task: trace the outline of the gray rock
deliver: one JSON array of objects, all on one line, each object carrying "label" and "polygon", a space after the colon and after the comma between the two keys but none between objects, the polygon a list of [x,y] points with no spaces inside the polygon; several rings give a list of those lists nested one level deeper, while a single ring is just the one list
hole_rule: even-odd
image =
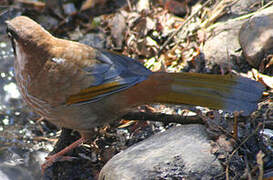
[{"label": "gray rock", "polygon": [[29,171],[26,169],[22,167],[18,166],[9,165],[5,164],[1,164],[0,167],[0,179],[3,180],[33,180],[33,179]]},{"label": "gray rock", "polygon": [[124,16],[120,13],[117,13],[113,19],[111,21],[109,25],[110,25],[111,29],[111,35],[113,39],[113,43],[115,44],[115,49],[119,49],[119,51],[122,47],[122,46],[124,39],[125,36],[124,35],[126,28],[126,20]]},{"label": "gray rock", "polygon": [[90,46],[101,49],[101,48],[104,49],[105,47],[105,39],[104,39],[102,34],[94,33],[89,33],[85,35],[81,38],[80,38],[79,42],[82,43],[83,43]]},{"label": "gray rock", "polygon": [[206,42],[204,46],[203,52],[207,63],[213,64],[217,64],[223,67],[230,67],[235,68],[233,67],[234,63],[233,62],[238,60],[241,56],[241,52],[237,50],[241,48],[241,47],[238,40],[239,32],[241,25],[246,21],[244,20],[240,20],[236,21],[227,21],[226,23],[222,24],[222,23],[217,26],[213,31],[213,36],[209,39]]},{"label": "gray rock", "polygon": [[240,30],[239,39],[240,44],[243,50],[243,52],[247,60],[252,66],[257,67],[259,66],[263,58],[267,55],[271,53],[273,53],[273,6],[270,7],[262,11],[251,17],[248,21],[243,24]]},{"label": "gray rock", "polygon": [[209,179],[221,173],[223,169],[219,162],[214,155],[211,154],[211,148],[204,125],[186,125],[184,126],[175,127],[153,136],[137,144],[132,146],[116,155],[110,160],[106,164],[101,171],[99,177],[100,180],[145,179],[169,179],[178,178],[178,179],[190,177],[192,179]]},{"label": "gray rock", "polygon": [[[257,5],[257,0],[239,0],[237,1],[232,5],[230,9],[231,13],[232,14],[238,16],[250,13],[255,11],[259,8],[261,7]],[[269,0],[265,0],[264,3],[265,4],[269,2]]]},{"label": "gray rock", "polygon": [[[233,2],[232,2],[230,7],[225,8],[229,11],[222,17],[221,18],[220,17],[218,21],[224,22],[228,20],[229,19],[235,18],[240,16],[244,15],[257,11],[260,7],[261,3],[258,3],[257,0],[237,0]],[[266,4],[270,2],[272,0],[264,0],[263,3],[264,4]]]}]

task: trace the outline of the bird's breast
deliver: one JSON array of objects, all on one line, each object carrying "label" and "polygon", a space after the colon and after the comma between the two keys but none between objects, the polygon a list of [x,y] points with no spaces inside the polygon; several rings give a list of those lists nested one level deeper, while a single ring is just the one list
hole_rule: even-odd
[{"label": "bird's breast", "polygon": [[16,43],[16,56],[14,64],[15,74],[15,80],[16,78],[18,88],[22,96],[24,101],[35,111],[42,116],[50,118],[50,111],[52,108],[44,99],[40,98],[39,93],[32,93],[33,91],[37,86],[34,82],[38,80],[31,74],[36,71],[35,70],[33,71],[30,66],[29,68],[30,61],[34,59],[25,53],[21,47]]}]

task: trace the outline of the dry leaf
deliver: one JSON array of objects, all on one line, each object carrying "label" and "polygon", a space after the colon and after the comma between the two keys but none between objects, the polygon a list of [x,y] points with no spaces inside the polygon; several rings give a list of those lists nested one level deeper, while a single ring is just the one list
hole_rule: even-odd
[{"label": "dry leaf", "polygon": [[260,73],[255,69],[253,68],[251,71],[254,78],[262,83],[266,86],[272,89],[273,89],[273,77],[271,76],[265,75],[261,73]]}]

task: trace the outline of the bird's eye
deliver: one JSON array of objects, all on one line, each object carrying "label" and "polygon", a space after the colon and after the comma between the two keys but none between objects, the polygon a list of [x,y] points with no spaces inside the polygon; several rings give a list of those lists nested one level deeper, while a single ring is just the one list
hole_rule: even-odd
[{"label": "bird's eye", "polygon": [[6,29],[9,38],[10,38],[12,45],[13,50],[15,55],[16,55],[15,40],[17,36],[15,32],[8,28],[7,27],[7,31]]},{"label": "bird's eye", "polygon": [[8,31],[7,30],[8,37],[11,38],[12,38],[12,34]]},{"label": "bird's eye", "polygon": [[12,34],[10,29],[8,27],[6,30],[7,35],[8,33],[9,38],[12,38]]},{"label": "bird's eye", "polygon": [[7,28],[6,32],[7,32],[9,38],[13,39],[17,39],[18,38],[17,34],[12,30],[13,29]]}]

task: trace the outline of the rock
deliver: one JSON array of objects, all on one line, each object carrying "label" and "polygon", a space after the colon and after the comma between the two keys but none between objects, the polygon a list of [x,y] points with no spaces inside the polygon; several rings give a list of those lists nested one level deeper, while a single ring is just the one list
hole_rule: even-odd
[{"label": "rock", "polygon": [[[230,7],[227,7],[228,11],[225,15],[220,18],[219,19],[218,21],[224,22],[228,20],[229,19],[234,18],[251,13],[257,11],[260,7],[260,5],[258,5],[257,0],[238,0],[233,2],[232,2]],[[264,2],[262,3],[266,4],[270,2],[270,0],[264,0]]]},{"label": "rock", "polygon": [[224,24],[220,24],[213,30],[212,34],[215,34],[211,38],[206,41],[203,50],[204,55],[207,63],[210,64],[215,64],[219,65],[224,68],[228,68],[230,67],[235,68],[234,66],[234,62],[239,60],[241,56],[241,52],[237,50],[240,49],[240,45],[238,39],[239,32],[241,25],[246,21],[244,20],[240,20],[236,21],[228,21]]},{"label": "rock", "polygon": [[263,58],[267,56],[268,54],[272,54],[273,52],[273,6],[270,7],[262,11],[251,17],[248,21],[243,24],[240,30],[239,37],[239,41],[241,46],[243,50],[244,55],[246,59],[252,66],[257,67],[259,66]]},{"label": "rock", "polygon": [[99,33],[100,34],[96,33],[87,33],[89,34],[85,34],[82,38],[80,38],[79,42],[96,48],[105,48],[106,41],[103,36],[103,35]]},{"label": "rock", "polygon": [[[259,9],[261,7],[257,5],[257,0],[239,0],[237,1],[232,5],[230,9],[230,13],[237,17],[239,16],[253,12]],[[271,0],[265,0],[264,3],[265,4],[266,4]]]},{"label": "rock", "polygon": [[65,3],[64,5],[63,3],[63,8],[64,12],[66,15],[70,15],[74,13],[76,13],[77,10],[74,4],[72,3]]},{"label": "rock", "polygon": [[211,154],[211,148],[205,128],[203,125],[187,125],[183,126],[175,127],[153,136],[141,142],[130,147],[124,151],[117,154],[112,159],[108,161],[101,171],[99,177],[100,180],[107,179],[107,180],[126,179],[180,179],[189,177],[199,179],[209,179],[222,173],[222,167],[214,155]]},{"label": "rock", "polygon": [[19,166],[9,165],[5,164],[1,164],[0,167],[0,174],[1,180],[33,180],[33,179],[29,171],[24,168],[23,168]]},{"label": "rock", "polygon": [[269,153],[273,154],[273,129],[268,129],[266,128],[262,131],[260,131],[260,135],[261,135],[262,142],[265,148],[268,152]]},{"label": "rock", "polygon": [[126,28],[126,20],[124,16],[120,13],[116,13],[114,17],[110,22],[109,24],[111,29],[111,35],[113,39],[113,43],[115,44],[115,49],[119,49],[119,51],[122,47],[122,46],[124,39],[124,35]]}]

